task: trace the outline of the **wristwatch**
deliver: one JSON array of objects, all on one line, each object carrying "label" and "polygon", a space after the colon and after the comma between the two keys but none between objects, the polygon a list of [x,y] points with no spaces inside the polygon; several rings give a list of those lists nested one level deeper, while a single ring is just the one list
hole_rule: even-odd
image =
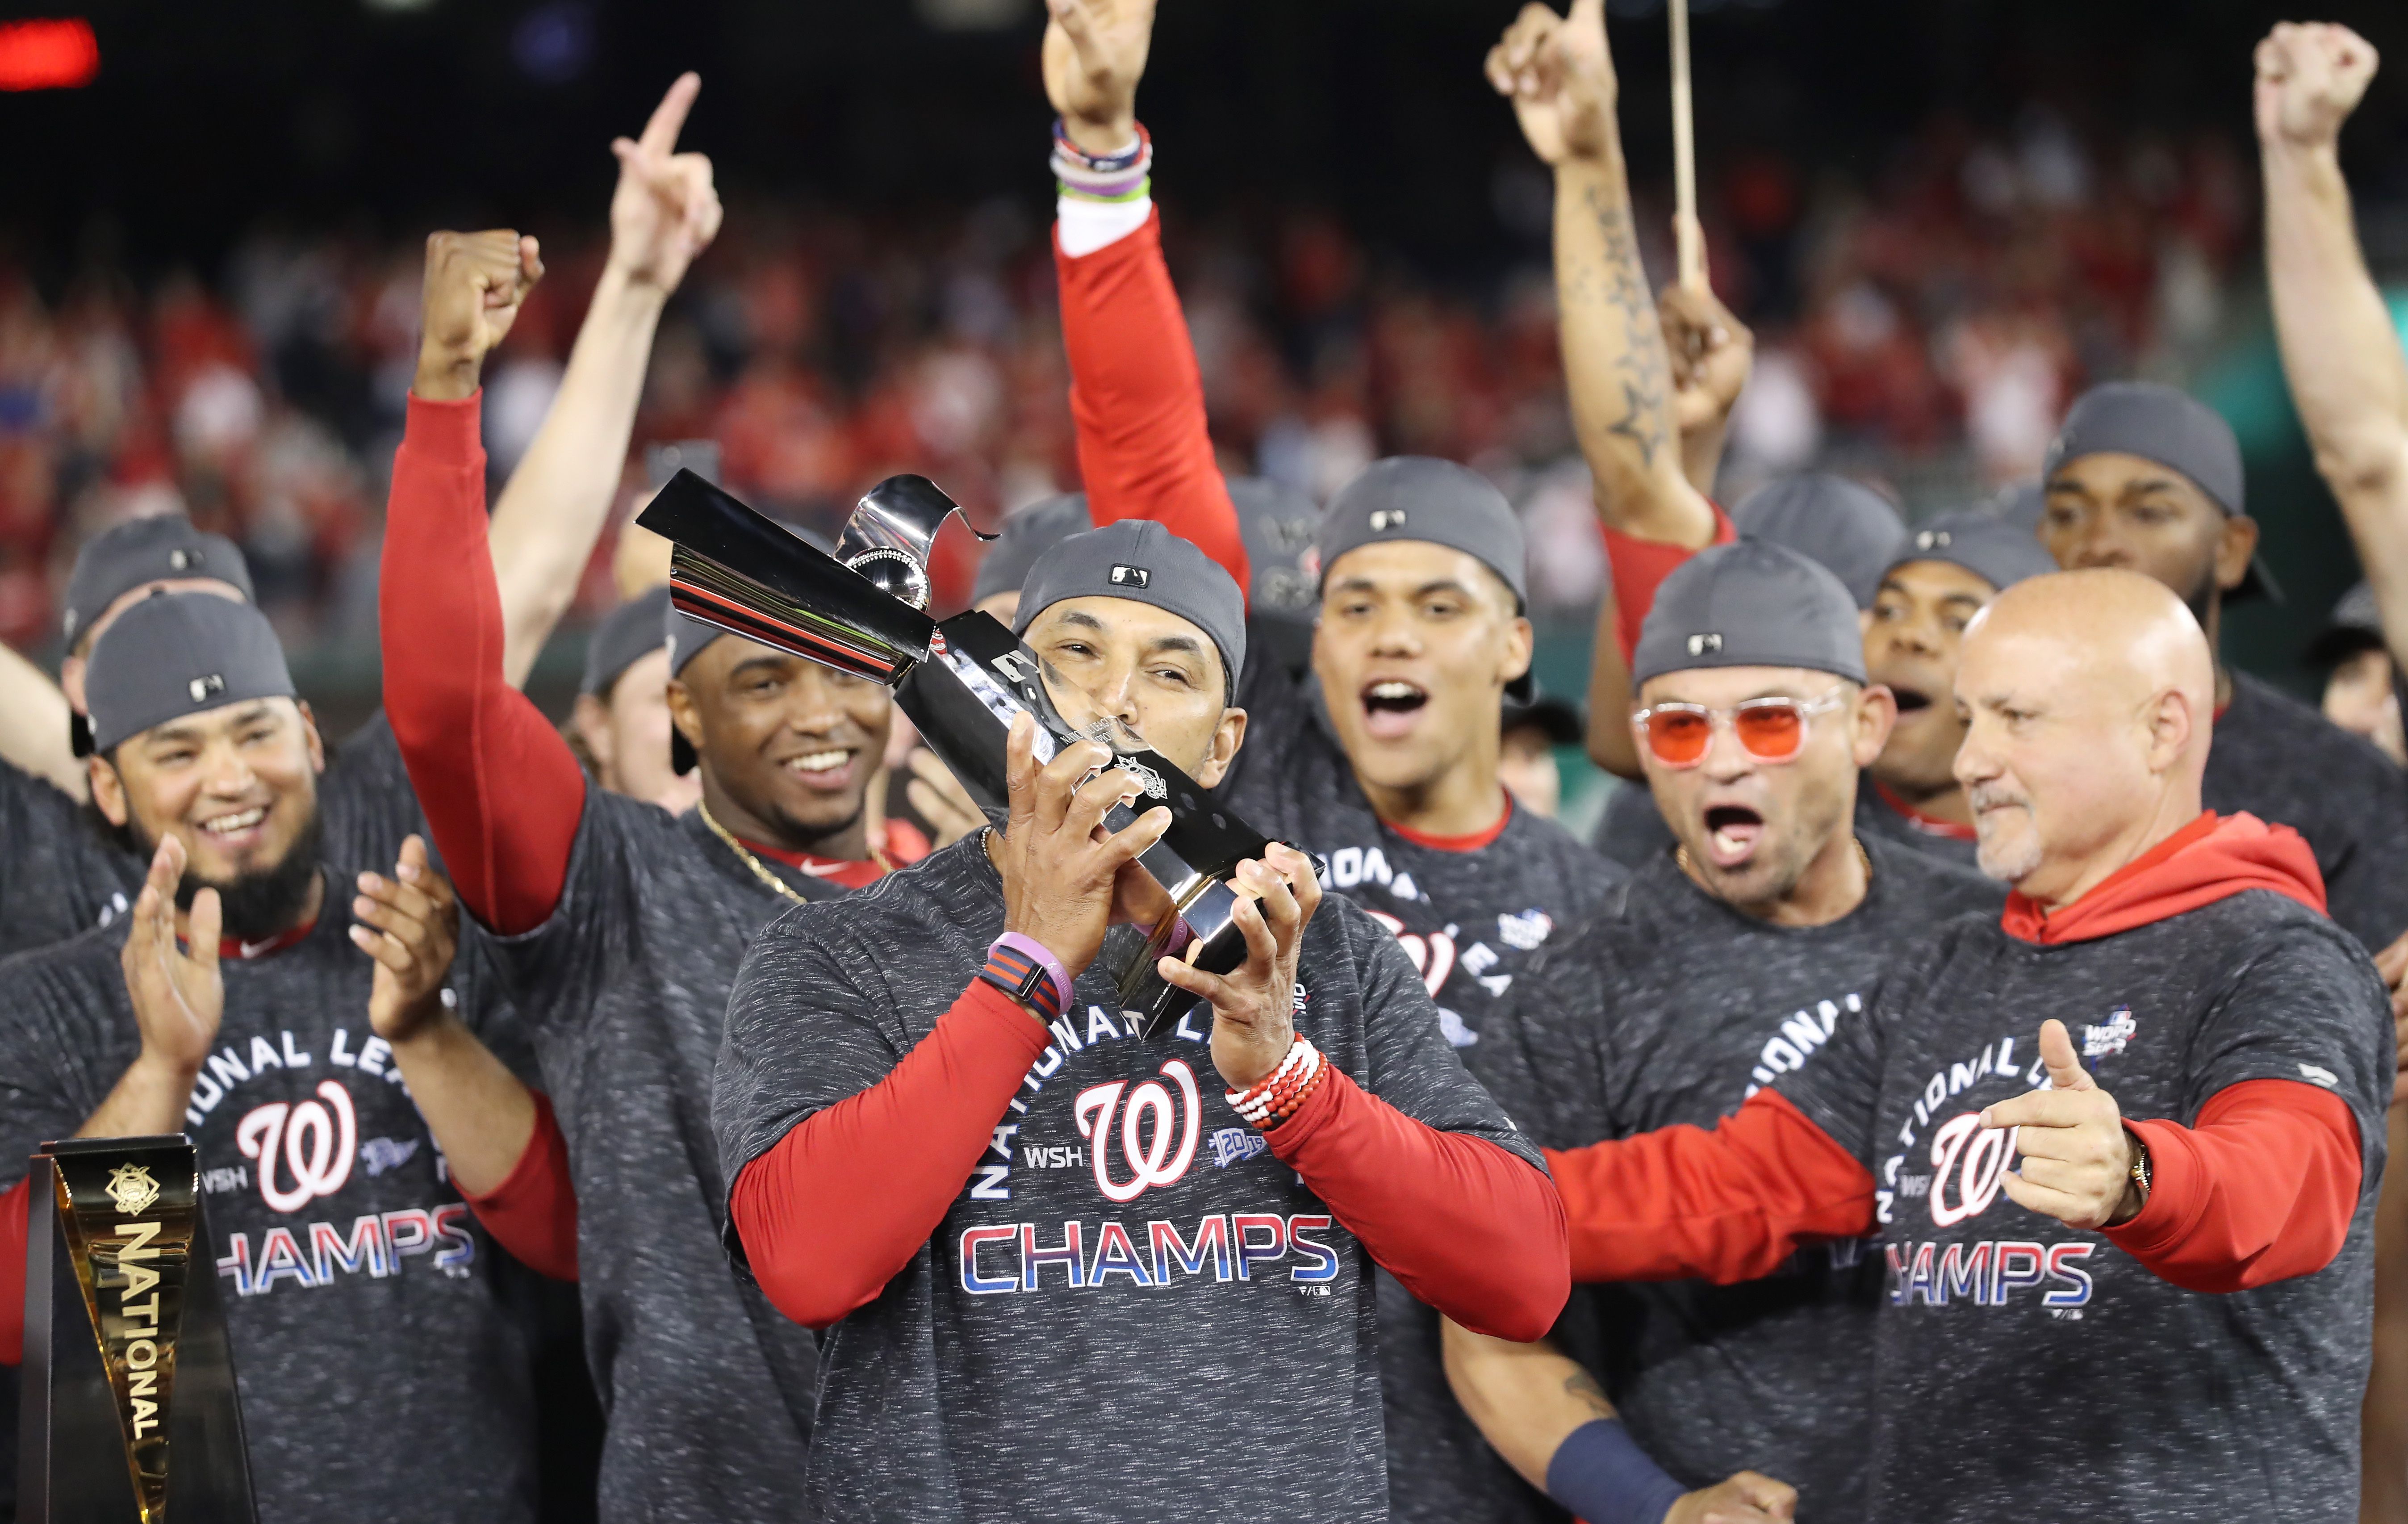
[{"label": "wristwatch", "polygon": [[2142,1203],[2144,1208],[2151,1187],[2151,1166],[2148,1146],[2140,1134],[2128,1129],[2127,1133],[2134,1147],[2134,1158],[2129,1170],[2129,1179],[2140,1194]]}]

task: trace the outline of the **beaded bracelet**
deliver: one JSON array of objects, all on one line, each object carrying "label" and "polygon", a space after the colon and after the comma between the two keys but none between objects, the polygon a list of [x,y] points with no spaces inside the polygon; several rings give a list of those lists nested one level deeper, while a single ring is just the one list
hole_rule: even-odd
[{"label": "beaded bracelet", "polygon": [[1328,1069],[1326,1058],[1310,1041],[1298,1033],[1274,1072],[1247,1090],[1226,1092],[1226,1099],[1242,1119],[1263,1132],[1274,1129],[1296,1113],[1318,1088]]}]

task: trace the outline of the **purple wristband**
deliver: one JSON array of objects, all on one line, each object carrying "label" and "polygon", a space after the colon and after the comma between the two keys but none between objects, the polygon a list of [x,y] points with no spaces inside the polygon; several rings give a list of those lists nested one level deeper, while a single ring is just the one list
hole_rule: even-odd
[{"label": "purple wristband", "polygon": [[991,949],[1009,949],[1019,954],[1029,962],[1043,970],[1052,983],[1055,997],[1052,1014],[1058,1014],[1068,1010],[1072,1002],[1073,984],[1064,966],[1041,942],[1025,934],[1007,930],[991,943]]}]

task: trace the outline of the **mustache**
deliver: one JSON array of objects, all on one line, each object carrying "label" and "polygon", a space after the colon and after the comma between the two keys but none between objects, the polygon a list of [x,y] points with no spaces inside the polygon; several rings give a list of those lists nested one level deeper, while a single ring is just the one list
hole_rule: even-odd
[{"label": "mustache", "polygon": [[1967,793],[1968,801],[1972,810],[1978,812],[1997,808],[2029,805],[2029,797],[2023,791],[1997,784],[1973,785]]},{"label": "mustache", "polygon": [[1117,754],[1152,749],[1145,738],[1130,724],[1105,716],[1078,728],[1080,735],[1106,746]]}]

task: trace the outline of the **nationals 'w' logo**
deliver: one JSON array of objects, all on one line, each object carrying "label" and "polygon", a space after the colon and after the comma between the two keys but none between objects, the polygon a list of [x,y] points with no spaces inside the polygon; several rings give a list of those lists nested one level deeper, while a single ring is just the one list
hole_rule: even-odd
[{"label": "nationals 'w' logo", "polygon": [[1931,1148],[1932,1176],[1929,1190],[1929,1212],[1936,1226],[1948,1227],[1985,1212],[2001,1188],[2001,1176],[2014,1152],[2019,1129],[1991,1129],[1982,1127],[1979,1113],[1965,1113],[1947,1121],[1933,1135]]},{"label": "nationals 'w' logo", "polygon": [[352,1103],[344,1086],[330,1078],[317,1085],[318,1099],[294,1104],[279,1101],[261,1105],[243,1117],[236,1131],[240,1153],[257,1161],[259,1187],[265,1202],[279,1212],[294,1213],[316,1198],[332,1195],[349,1181],[356,1155],[356,1121]]},{"label": "nationals 'w' logo", "polygon": [[[1122,1104],[1125,1080],[1088,1087],[1076,1098],[1073,1115],[1082,1137],[1088,1138],[1094,1176],[1101,1194],[1113,1202],[1129,1202],[1152,1186],[1168,1186],[1186,1173],[1197,1151],[1200,1123],[1199,1097],[1193,1071],[1182,1059],[1171,1059],[1158,1071],[1177,1084],[1180,1100],[1176,1105],[1169,1091],[1156,1080],[1146,1080],[1128,1091],[1125,1109]],[[1121,1155],[1134,1174],[1126,1181],[1114,1181],[1111,1144],[1116,1111]],[[1150,1130],[1141,1125],[1140,1118],[1151,1118]]]}]

